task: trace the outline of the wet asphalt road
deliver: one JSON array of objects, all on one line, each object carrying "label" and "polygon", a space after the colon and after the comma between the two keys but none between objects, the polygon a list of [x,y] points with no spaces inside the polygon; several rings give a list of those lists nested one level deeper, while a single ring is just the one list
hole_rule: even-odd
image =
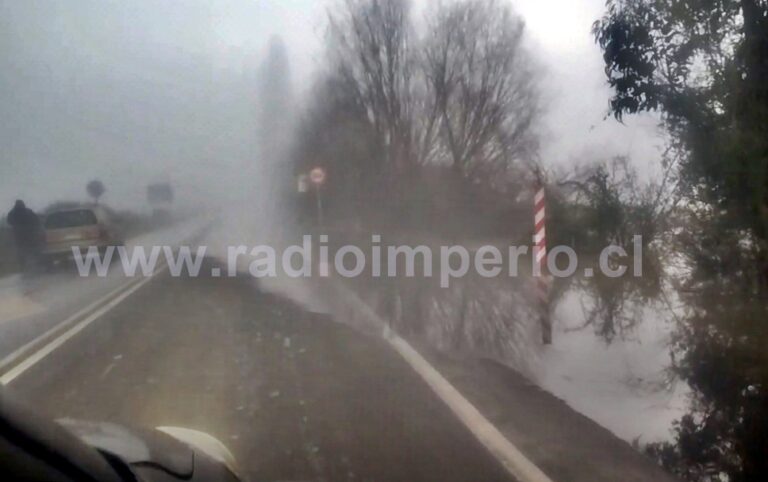
[{"label": "wet asphalt road", "polygon": [[285,481],[485,481],[510,480],[499,463],[486,451],[398,355],[380,340],[360,334],[324,315],[311,313],[288,301],[260,291],[252,279],[174,278],[162,274],[14,381],[9,388],[31,407],[51,416],[115,422],[131,426],[173,425],[202,430],[222,440],[236,456],[241,474],[248,480]]}]

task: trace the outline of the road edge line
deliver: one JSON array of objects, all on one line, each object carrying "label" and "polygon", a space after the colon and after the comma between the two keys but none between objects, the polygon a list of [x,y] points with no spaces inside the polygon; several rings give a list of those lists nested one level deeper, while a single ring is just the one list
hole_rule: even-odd
[{"label": "road edge line", "polygon": [[[158,274],[166,269],[165,264],[148,276],[136,281],[132,281],[123,285],[96,302],[82,310],[88,313],[88,309],[95,304],[97,307],[87,315],[81,314],[84,318],[16,364],[0,376],[0,385],[7,386],[26,371],[62,345],[89,325],[109,311],[153,279]],[[69,318],[52,329],[56,330],[65,323],[73,323],[72,317],[76,320],[79,313]],[[47,336],[47,332],[40,336]],[[35,343],[36,339],[29,343]],[[117,294],[113,296],[116,290]]]},{"label": "road edge line", "polygon": [[456,416],[495,457],[513,477],[520,482],[553,482],[538,466],[531,461],[513,444],[470,402],[415,349],[404,339],[390,331],[384,335],[390,346],[400,355],[434,392],[451,410]]},{"label": "road edge line", "polygon": [[434,367],[413,347],[386,324],[371,307],[356,293],[341,282],[336,281],[334,285],[337,291],[350,298],[365,311],[365,315],[377,324],[381,330],[380,334],[393,350],[399,354],[404,360],[422,379],[442,402],[446,404],[459,420],[491,454],[517,482],[552,482],[554,481],[529,459],[511,442],[468,400]]},{"label": "road edge line", "polygon": [[[0,385],[2,385],[2,377],[23,362],[24,357],[29,353],[33,352],[39,346],[45,346],[47,340],[52,339],[60,332],[66,330],[68,326],[72,325],[100,307],[106,305],[113,297],[126,290],[130,289],[132,285],[137,284],[142,282],[142,280],[130,279],[127,282],[120,285],[103,296],[47,330],[42,334],[31,340],[4,357],[0,361]],[[205,235],[211,224],[210,220],[195,233],[180,241],[179,244],[190,243],[198,237]],[[162,262],[160,267],[155,270],[152,274],[144,279],[151,279],[168,267],[166,262]]]},{"label": "road edge line", "polygon": [[112,298],[138,281],[133,278],[127,282],[123,283],[98,299],[90,303],[65,319],[23,345],[4,357],[0,361],[0,374],[9,370],[21,359],[28,353],[33,351],[38,346],[45,344],[46,341],[53,338],[60,332],[64,330],[96,309],[106,303]]}]

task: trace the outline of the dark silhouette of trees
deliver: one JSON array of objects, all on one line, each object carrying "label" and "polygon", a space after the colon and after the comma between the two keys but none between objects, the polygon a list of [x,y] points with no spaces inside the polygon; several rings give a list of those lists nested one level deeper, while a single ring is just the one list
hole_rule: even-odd
[{"label": "dark silhouette of trees", "polygon": [[422,61],[430,99],[429,104],[435,107],[439,152],[449,159],[453,168],[466,177],[488,183],[514,163],[523,159],[531,159],[537,143],[530,127],[538,112],[537,93],[532,59],[522,47],[523,21],[512,12],[511,6],[495,0],[468,1],[442,4],[431,19]]},{"label": "dark silhouette of trees", "polygon": [[610,0],[605,16],[594,25],[595,38],[603,50],[608,80],[614,91],[610,109],[617,118],[643,111],[658,111],[671,136],[679,191],[685,201],[684,228],[675,239],[679,252],[687,258],[690,272],[680,280],[681,295],[688,303],[691,313],[680,326],[675,345],[676,370],[694,390],[693,410],[677,424],[675,444],[654,446],[650,450],[666,466],[688,480],[715,480],[722,472],[732,481],[766,480],[768,474],[768,300],[768,5],[764,0],[666,1]]},{"label": "dark silhouette of trees", "polygon": [[523,24],[507,4],[496,0],[461,0],[445,2],[428,10],[424,33],[415,31],[409,0],[344,0],[329,12],[330,24],[327,37],[328,67],[317,87],[315,99],[302,120],[300,143],[295,152],[299,171],[305,171],[312,163],[326,166],[333,180],[326,188],[331,204],[335,196],[344,209],[359,208],[367,219],[386,213],[392,223],[420,225],[439,216],[436,212],[450,212],[458,219],[477,219],[478,210],[492,216],[491,209],[500,206],[509,207],[527,175],[520,172],[534,161],[537,147],[533,127],[538,111],[534,64],[521,45]]}]

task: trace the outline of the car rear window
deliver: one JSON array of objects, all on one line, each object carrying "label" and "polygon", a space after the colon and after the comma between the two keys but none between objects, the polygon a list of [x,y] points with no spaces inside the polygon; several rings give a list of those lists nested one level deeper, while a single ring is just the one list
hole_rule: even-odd
[{"label": "car rear window", "polygon": [[52,213],[46,217],[45,226],[48,229],[56,229],[77,227],[97,224],[97,219],[93,211],[85,209],[79,210]]}]

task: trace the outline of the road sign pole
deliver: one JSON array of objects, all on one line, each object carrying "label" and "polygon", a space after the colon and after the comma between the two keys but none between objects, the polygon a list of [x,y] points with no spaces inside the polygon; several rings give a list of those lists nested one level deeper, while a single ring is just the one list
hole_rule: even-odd
[{"label": "road sign pole", "polygon": [[317,212],[317,219],[319,228],[323,226],[323,209],[321,191],[321,187],[324,183],[326,179],[326,175],[325,170],[321,167],[314,167],[309,174],[309,178],[315,189]]},{"label": "road sign pole", "polygon": [[319,183],[315,187],[316,196],[317,210],[317,214],[318,226],[322,228],[323,224],[323,209],[321,192]]}]

